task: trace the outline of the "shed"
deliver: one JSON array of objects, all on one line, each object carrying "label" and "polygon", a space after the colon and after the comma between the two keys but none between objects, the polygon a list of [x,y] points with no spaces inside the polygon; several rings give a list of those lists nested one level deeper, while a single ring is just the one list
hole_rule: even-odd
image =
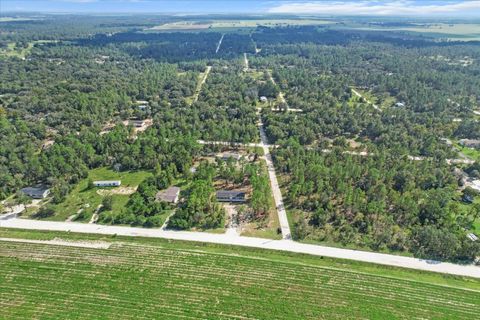
[{"label": "shed", "polygon": [[234,190],[230,191],[226,190],[221,190],[216,192],[216,197],[219,202],[237,202],[242,203],[246,202],[246,193],[242,191]]}]

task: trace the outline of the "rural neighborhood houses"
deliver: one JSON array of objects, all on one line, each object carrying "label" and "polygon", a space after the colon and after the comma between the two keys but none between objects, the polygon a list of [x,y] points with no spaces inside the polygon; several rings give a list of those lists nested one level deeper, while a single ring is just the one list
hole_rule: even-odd
[{"label": "rural neighborhood houses", "polygon": [[21,189],[21,192],[26,195],[34,199],[43,199],[47,197],[50,193],[50,189],[43,185],[37,185],[39,186],[32,187],[28,187]]}]

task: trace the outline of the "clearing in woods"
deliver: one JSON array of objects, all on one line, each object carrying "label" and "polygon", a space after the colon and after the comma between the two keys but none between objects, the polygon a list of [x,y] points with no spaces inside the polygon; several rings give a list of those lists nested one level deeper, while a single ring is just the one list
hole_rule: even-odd
[{"label": "clearing in woods", "polygon": [[62,233],[8,230],[1,229],[0,238],[65,239],[69,243],[99,240],[113,243],[107,248],[98,248],[41,242],[0,241],[0,307],[4,319],[60,318],[67,319],[161,319],[239,319],[356,319],[360,318],[379,319],[421,318],[426,319],[474,319],[480,313],[480,280],[442,275],[304,255],[218,245],[197,244],[159,239],[108,237]]}]

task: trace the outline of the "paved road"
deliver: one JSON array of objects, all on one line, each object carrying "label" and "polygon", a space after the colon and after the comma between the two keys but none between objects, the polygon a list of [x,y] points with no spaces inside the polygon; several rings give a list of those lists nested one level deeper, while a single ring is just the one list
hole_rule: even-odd
[{"label": "paved road", "polygon": [[469,265],[458,265],[450,263],[444,263],[400,256],[320,246],[300,243],[289,240],[272,240],[224,234],[213,234],[202,232],[165,231],[160,229],[152,229],[116,226],[106,226],[94,224],[87,224],[72,222],[60,222],[31,220],[14,218],[0,221],[0,227],[14,228],[35,230],[68,231],[82,233],[103,234],[108,235],[137,236],[212,243],[269,249],[309,254],[318,256],[322,256],[360,261],[385,265],[458,275],[480,278],[480,267]]},{"label": "paved road", "polygon": [[267,168],[271,184],[272,191],[278,215],[283,238],[283,239],[287,240],[291,239],[291,233],[287,217],[287,214],[284,206],[283,199],[276,175],[275,169],[270,152],[269,148],[268,141],[266,134],[264,130],[263,124],[260,119],[259,127],[263,150],[267,165]]}]

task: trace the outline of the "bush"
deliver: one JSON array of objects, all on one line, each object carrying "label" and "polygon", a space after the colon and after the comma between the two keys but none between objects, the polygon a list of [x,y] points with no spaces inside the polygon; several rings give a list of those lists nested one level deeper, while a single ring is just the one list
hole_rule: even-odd
[{"label": "bush", "polygon": [[32,216],[35,218],[45,218],[53,216],[55,213],[55,211],[53,207],[51,206],[43,206],[45,207],[41,207],[37,213]]}]

